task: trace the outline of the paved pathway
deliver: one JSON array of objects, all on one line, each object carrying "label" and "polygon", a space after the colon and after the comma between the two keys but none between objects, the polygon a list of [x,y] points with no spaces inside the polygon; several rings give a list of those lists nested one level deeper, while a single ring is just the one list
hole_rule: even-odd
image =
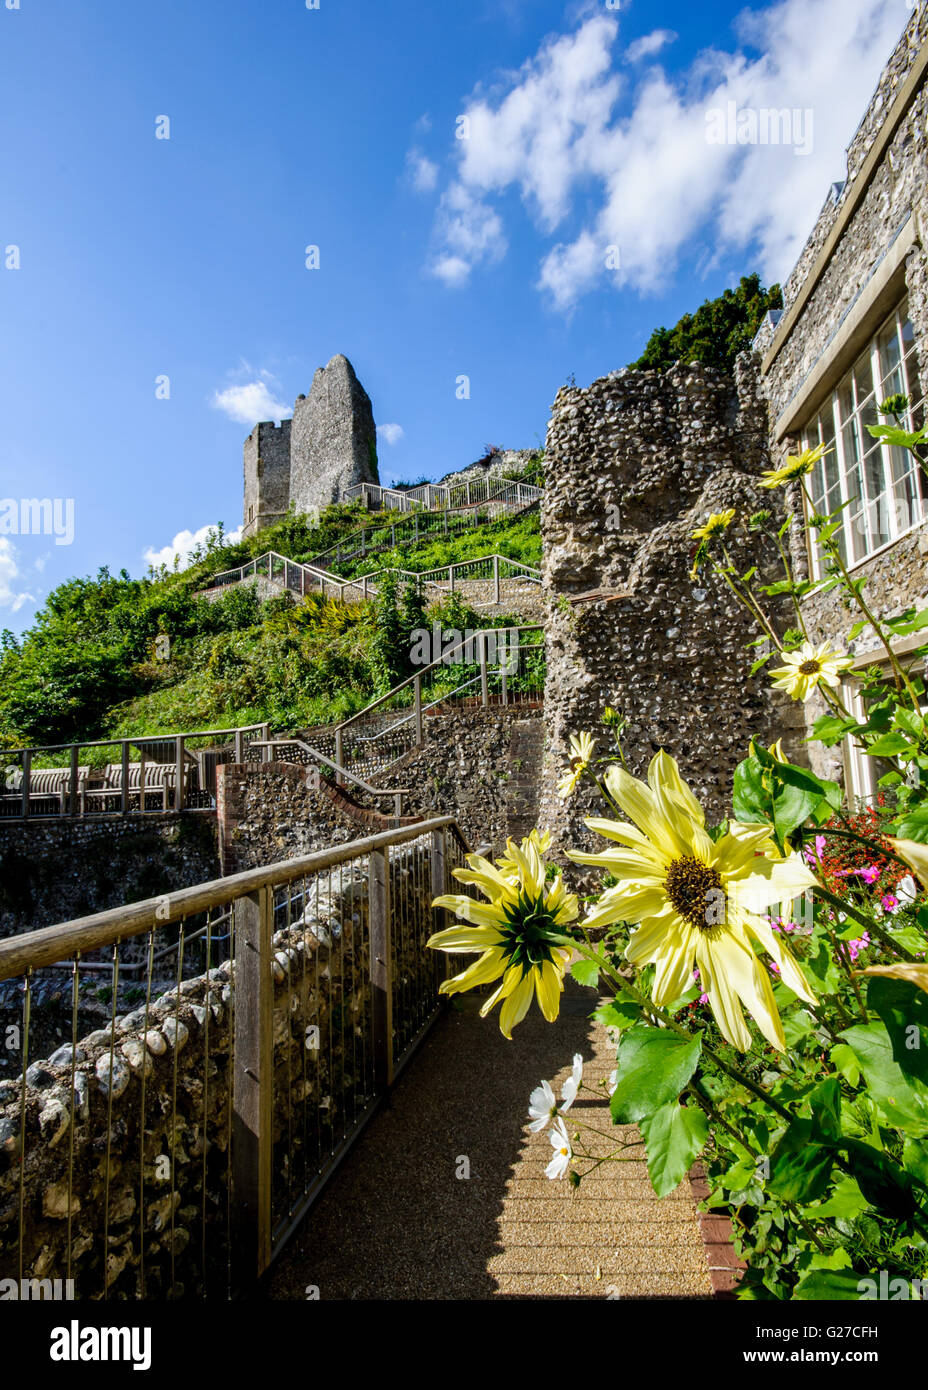
[{"label": "paved pathway", "polygon": [[[532,1135],[527,1130],[527,1097],[541,1079],[553,1080],[558,1094],[575,1051],[584,1055],[586,1081],[594,1085],[614,1067],[614,1050],[602,1028],[588,1019],[596,996],[570,983],[557,1024],[547,1025],[535,1008],[506,1043],[495,1021],[477,1017],[481,997],[467,994],[438,1023],[396,1086],[390,1106],[376,1116],[272,1271],[265,1294],[272,1299],[306,1299],[307,1286],[317,1285],[321,1299],[710,1298],[708,1267],[688,1183],[660,1202],[651,1191],[640,1146],[624,1162],[604,1164],[576,1191],[543,1175],[553,1150],[546,1134]],[[574,1113],[602,1130],[610,1147],[616,1135],[606,1103],[582,1092]]]}]

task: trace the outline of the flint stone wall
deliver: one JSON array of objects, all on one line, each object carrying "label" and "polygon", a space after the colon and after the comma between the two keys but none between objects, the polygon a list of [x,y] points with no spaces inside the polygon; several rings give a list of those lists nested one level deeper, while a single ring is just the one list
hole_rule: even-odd
[{"label": "flint stone wall", "polygon": [[0,822],[0,937],[41,928],[219,877],[219,861],[215,817],[189,813],[115,818],[110,822],[67,819],[11,825]]},{"label": "flint stone wall", "polygon": [[[588,388],[564,388],[557,394],[548,430],[542,522],[545,585],[549,598],[545,708],[547,743],[541,791],[541,823],[553,831],[557,848],[602,846],[582,824],[582,816],[600,812],[594,793],[583,790],[564,803],[555,787],[569,760],[569,735],[584,730],[597,733],[603,707],[609,704],[629,720],[624,746],[631,771],[643,776],[653,755],[662,747],[675,756],[712,822],[729,815],[734,767],[746,754],[750,734],[771,741],[796,725],[792,705],[772,695],[765,675],[748,678],[752,657],[745,645],[759,634],[726,590],[706,576],[691,581],[692,533],[712,513],[734,506],[742,517],[776,503],[776,496],[757,490],[757,475],[767,465],[766,416],[753,357],[741,354],[734,379],[702,365],[679,365],[667,373],[625,370],[596,381]],[[763,572],[772,558],[759,549],[758,537],[731,532],[734,560],[745,569],[754,562]]]}]

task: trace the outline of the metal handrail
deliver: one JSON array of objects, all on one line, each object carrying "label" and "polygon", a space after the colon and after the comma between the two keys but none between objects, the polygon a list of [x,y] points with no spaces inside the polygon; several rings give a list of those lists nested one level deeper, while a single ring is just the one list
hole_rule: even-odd
[{"label": "metal handrail", "polygon": [[345,778],[368,794],[378,798],[390,796],[394,797],[395,813],[397,817],[402,816],[402,796],[410,793],[411,789],[405,787],[382,789],[375,788],[351,772],[309,745],[304,740],[294,737],[274,739],[253,743],[252,746],[272,749],[281,746],[296,746],[302,748],[315,759],[332,769],[336,775],[336,782],[341,783]]}]

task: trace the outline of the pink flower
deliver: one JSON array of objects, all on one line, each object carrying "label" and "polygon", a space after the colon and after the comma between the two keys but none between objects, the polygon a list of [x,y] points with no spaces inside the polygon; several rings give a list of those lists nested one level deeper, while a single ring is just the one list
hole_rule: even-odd
[{"label": "pink flower", "polygon": [[816,835],[814,842],[814,852],[807,846],[803,852],[805,857],[810,864],[814,864],[822,859],[824,853],[826,841],[824,835]]},{"label": "pink flower", "polygon": [[899,905],[899,900],[893,893],[886,893],[881,900],[881,905],[884,911],[892,914]]},{"label": "pink flower", "polygon": [[871,866],[867,868],[853,869],[838,871],[837,876],[860,876],[867,885],[872,885],[880,876],[880,869],[876,866]]},{"label": "pink flower", "polygon": [[860,937],[847,942],[848,952],[852,962],[856,961],[859,953],[867,947],[870,943],[869,933],[865,931]]}]

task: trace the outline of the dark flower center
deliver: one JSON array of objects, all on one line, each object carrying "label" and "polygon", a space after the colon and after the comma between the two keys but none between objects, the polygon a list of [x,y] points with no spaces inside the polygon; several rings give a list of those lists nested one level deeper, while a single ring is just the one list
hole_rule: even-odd
[{"label": "dark flower center", "polygon": [[665,889],[673,906],[682,918],[701,931],[709,931],[723,919],[719,914],[719,905],[725,901],[717,896],[724,893],[721,877],[718,869],[706,865],[692,856],[687,856],[672,861],[668,868],[665,880]]},{"label": "dark flower center", "polygon": [[818,674],[821,670],[821,666],[819,661],[815,659],[809,659],[801,664],[798,669],[801,674],[808,675]]}]

